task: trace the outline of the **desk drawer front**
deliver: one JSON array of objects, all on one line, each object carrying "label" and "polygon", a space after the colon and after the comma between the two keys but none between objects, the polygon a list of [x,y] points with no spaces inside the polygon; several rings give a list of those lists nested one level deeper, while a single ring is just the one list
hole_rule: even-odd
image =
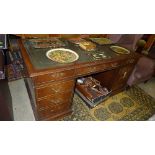
[{"label": "desk drawer front", "polygon": [[73,92],[66,92],[68,93],[61,94],[50,96],[48,97],[37,101],[37,107],[39,108],[43,108],[47,106],[49,107],[53,107],[61,105],[63,103],[70,103],[71,99],[72,101]]},{"label": "desk drawer front", "polygon": [[90,66],[89,68],[89,66],[81,68],[79,68],[76,70],[76,74],[79,75],[84,75],[91,74],[96,72],[100,72],[105,70],[109,70],[110,69],[115,68],[121,65],[121,64],[118,63],[120,62],[114,62],[115,63],[100,64],[102,65]]},{"label": "desk drawer front", "polygon": [[127,82],[128,79],[134,67],[134,65],[132,64],[128,64],[128,65],[121,67],[117,70],[116,74],[113,80],[114,80],[112,86],[112,90],[115,90],[126,86]]},{"label": "desk drawer front", "polygon": [[76,75],[80,76],[81,75],[85,75],[97,72],[101,70],[104,70],[104,67],[106,66],[100,65],[96,66],[93,66],[89,67],[89,66],[81,68],[78,68],[76,71]]},{"label": "desk drawer front", "polygon": [[55,83],[57,82],[54,83],[54,82],[48,86],[46,87],[36,88],[36,92],[37,98],[40,98],[48,96],[53,95],[61,94],[65,92],[65,93],[67,92],[71,92],[73,90],[75,83],[75,81],[74,80],[70,80],[70,81],[59,82]]},{"label": "desk drawer front", "polygon": [[41,75],[36,77],[34,77],[34,80],[35,84],[39,84],[53,81],[58,80],[69,77],[74,77],[74,72],[76,71],[72,70],[67,70],[65,71],[60,72],[50,73],[45,75]]},{"label": "desk drawer front", "polygon": [[67,111],[71,111],[71,104],[64,104],[60,106],[55,108],[49,108],[41,110],[42,109],[38,109],[38,116],[40,120],[49,119],[47,118],[52,118],[53,117],[54,119],[55,116],[59,116],[63,114],[69,112]]}]

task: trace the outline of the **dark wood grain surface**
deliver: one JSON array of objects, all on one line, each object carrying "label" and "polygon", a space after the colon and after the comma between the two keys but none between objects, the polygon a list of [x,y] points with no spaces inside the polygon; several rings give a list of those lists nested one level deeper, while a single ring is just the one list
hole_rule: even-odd
[{"label": "dark wood grain surface", "polygon": [[[34,63],[35,58],[34,54],[32,59],[28,51],[24,46],[24,43],[21,39],[19,42],[28,75],[27,75],[31,82],[28,87],[31,87],[31,92],[29,92],[33,98],[34,105],[33,103],[33,109],[37,120],[54,120],[58,118],[64,117],[66,115],[71,113],[72,109],[72,102],[76,80],[77,78],[85,76],[93,75],[101,82],[103,86],[105,86],[118,93],[124,89],[126,85],[126,82],[139,56],[138,54],[132,52],[127,55],[117,55],[113,53],[110,50],[108,46],[103,46],[105,47],[98,46],[98,50],[102,50],[109,55],[113,56],[108,59],[98,60],[94,60],[90,55],[85,52],[87,51],[82,51],[81,49],[76,51],[77,47],[74,48],[71,44],[72,49],[77,52],[80,56],[80,58],[77,62],[66,65],[55,65],[57,64],[46,65],[42,68],[43,67],[36,67],[37,63]],[[83,52],[86,57],[82,58]],[[39,57],[39,58],[41,62],[41,57]],[[36,59],[38,60],[38,56]]]}]

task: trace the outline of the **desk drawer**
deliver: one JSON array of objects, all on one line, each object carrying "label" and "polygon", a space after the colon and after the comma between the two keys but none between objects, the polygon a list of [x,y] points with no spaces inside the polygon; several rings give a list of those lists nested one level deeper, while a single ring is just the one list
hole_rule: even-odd
[{"label": "desk drawer", "polygon": [[115,68],[121,65],[121,63],[117,62],[112,62],[114,63],[109,63],[97,65],[95,66],[96,65],[92,66],[88,66],[81,68],[76,69],[76,74],[79,75],[84,75],[100,72],[106,70],[108,70],[114,68]]},{"label": "desk drawer", "polygon": [[40,98],[52,95],[63,94],[65,91],[65,93],[67,92],[71,92],[73,90],[75,83],[75,81],[74,80],[70,80],[70,81],[57,82],[53,82],[53,83],[46,87],[44,87],[36,88],[36,95],[37,99]]},{"label": "desk drawer", "polygon": [[94,73],[100,71],[104,70],[105,66],[106,65],[99,65],[95,66],[89,66],[91,67],[88,66],[76,69],[76,75],[80,76],[81,75],[85,75]]},{"label": "desk drawer", "polygon": [[39,121],[40,120],[45,120],[49,118],[54,118],[58,116],[62,116],[60,115],[67,113],[69,111],[71,111],[71,104],[62,104],[61,106],[57,107],[50,108],[44,109],[38,109],[37,113],[38,112]]},{"label": "desk drawer", "polygon": [[74,75],[75,71],[73,70],[66,70],[66,71],[51,73],[43,75],[40,75],[33,78],[34,79],[34,83],[37,84],[35,85],[45,83],[58,80],[70,77],[74,77]]},{"label": "desk drawer", "polygon": [[63,103],[68,103],[66,102],[70,103],[71,99],[72,101],[73,92],[67,92],[63,94],[59,94],[47,97],[48,98],[44,98],[42,99],[37,101],[37,107],[39,108],[43,108],[47,106],[50,107],[58,106],[62,104]]}]

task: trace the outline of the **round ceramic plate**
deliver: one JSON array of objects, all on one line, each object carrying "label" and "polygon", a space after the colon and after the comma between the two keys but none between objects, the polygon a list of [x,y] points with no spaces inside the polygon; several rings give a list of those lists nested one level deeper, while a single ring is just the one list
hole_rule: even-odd
[{"label": "round ceramic plate", "polygon": [[112,41],[110,39],[106,38],[90,38],[92,41],[101,45],[110,44],[112,44]]},{"label": "round ceramic plate", "polygon": [[46,56],[53,61],[60,63],[67,63],[76,62],[74,61],[78,60],[79,56],[77,53],[69,49],[61,48],[55,48],[57,49],[52,49],[46,52]]},{"label": "round ceramic plate", "polygon": [[129,54],[131,52],[127,49],[119,46],[110,46],[110,47],[115,53],[122,54]]}]

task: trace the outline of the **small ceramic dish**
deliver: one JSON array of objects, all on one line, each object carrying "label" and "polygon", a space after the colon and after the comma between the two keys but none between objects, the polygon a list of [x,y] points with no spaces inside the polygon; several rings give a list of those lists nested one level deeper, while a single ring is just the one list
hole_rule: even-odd
[{"label": "small ceramic dish", "polygon": [[77,61],[79,59],[79,55],[75,52],[69,49],[61,48],[55,48],[57,49],[52,49],[46,52],[46,54],[47,58],[48,58],[53,61],[60,63],[71,63]]},{"label": "small ceramic dish", "polygon": [[131,52],[129,50],[120,46],[110,46],[110,47],[112,50],[113,51],[118,54],[129,54]]},{"label": "small ceramic dish", "polygon": [[100,45],[112,44],[112,41],[110,39],[106,38],[90,38],[90,40]]}]

